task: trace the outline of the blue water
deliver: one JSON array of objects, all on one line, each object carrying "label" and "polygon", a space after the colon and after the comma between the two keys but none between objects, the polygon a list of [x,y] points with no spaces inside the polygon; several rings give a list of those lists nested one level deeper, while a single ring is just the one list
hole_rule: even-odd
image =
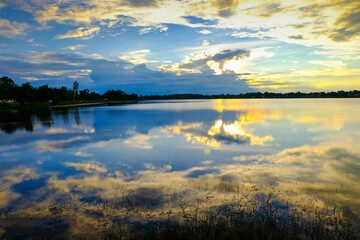
[{"label": "blue water", "polygon": [[[279,192],[277,198],[291,202],[298,198],[314,199],[323,205],[332,203],[348,205],[355,211],[360,211],[360,99],[276,99],[250,100],[210,100],[152,101],[125,105],[54,109],[34,112],[0,113],[0,209],[25,210],[29,212],[45,209],[65,195],[81,201],[90,198],[99,193],[109,198],[118,196],[116,189],[156,189],[164,193],[179,193],[191,189],[197,197],[200,191],[212,191],[213,196],[220,192],[215,190],[220,181],[240,184],[243,188],[256,186],[267,187]],[[222,192],[217,198],[224,197]]]}]

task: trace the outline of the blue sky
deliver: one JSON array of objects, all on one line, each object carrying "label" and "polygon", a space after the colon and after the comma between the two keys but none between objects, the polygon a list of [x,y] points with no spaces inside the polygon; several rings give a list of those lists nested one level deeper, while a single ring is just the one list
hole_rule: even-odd
[{"label": "blue sky", "polygon": [[235,0],[191,1],[135,0],[107,1],[38,0],[34,1],[16,0],[0,0],[0,76],[10,76],[18,85],[28,81],[35,86],[47,84],[54,87],[65,86],[71,87],[74,80],[78,81],[81,89],[86,88],[101,92],[107,89],[119,89],[140,94],[200,93],[210,94],[221,93],[235,93],[255,91],[275,91],[273,92],[351,90],[360,88],[360,2],[355,0],[345,0],[327,1],[322,0],[296,1],[283,0],[277,1],[239,1]]}]

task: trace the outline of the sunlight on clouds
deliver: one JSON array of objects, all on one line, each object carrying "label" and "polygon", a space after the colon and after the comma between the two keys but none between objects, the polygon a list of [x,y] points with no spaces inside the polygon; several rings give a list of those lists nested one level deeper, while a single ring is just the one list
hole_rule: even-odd
[{"label": "sunlight on clouds", "polygon": [[147,63],[151,63],[158,62],[160,61],[152,60],[147,60],[145,57],[150,54],[151,54],[151,50],[147,49],[143,49],[141,50],[133,51],[129,52],[124,55],[120,56],[119,58],[130,62],[136,65]]},{"label": "sunlight on clouds", "polygon": [[148,142],[152,139],[156,139],[160,137],[155,135],[151,136],[143,134],[136,133],[132,136],[124,140],[123,143],[126,144],[130,145],[130,147],[149,150],[153,149],[153,145],[152,145]]},{"label": "sunlight on clouds", "polygon": [[81,157],[89,157],[94,156],[92,154],[88,154],[88,153],[80,151],[76,152],[73,154],[73,155]]},{"label": "sunlight on clouds", "polygon": [[[11,22],[9,20],[0,18],[0,36],[7,38],[14,38],[21,35],[24,35],[26,30],[30,27],[29,26],[27,23],[20,23],[15,21]],[[1,9],[1,5],[0,7]]]},{"label": "sunlight on clouds", "polygon": [[89,173],[97,172],[99,173],[103,173],[107,172],[107,169],[105,167],[101,166],[101,164],[97,162],[93,161],[92,162],[82,163],[65,162],[64,165],[68,167],[74,167],[77,171],[81,170],[85,171]]},{"label": "sunlight on clouds", "polygon": [[[158,53],[156,48],[142,43],[145,36],[138,36],[140,45],[131,49],[151,48],[155,60],[145,59],[147,53],[127,52],[121,49],[123,55],[118,58],[135,65],[147,63],[160,63],[155,67],[164,72],[171,72],[178,76],[190,74],[217,75],[242,74],[237,79],[249,84],[250,88],[262,90],[294,91],[292,90],[309,91],[319,88],[330,89],[337,87],[351,89],[353,82],[355,87],[359,86],[359,70],[355,67],[360,55],[360,30],[358,20],[360,1],[342,1],[306,0],[300,1],[282,0],[275,2],[269,0],[243,1],[234,0],[226,1],[213,0],[209,1],[196,0],[192,1],[171,1],[140,0],[132,1],[126,0],[102,2],[98,1],[47,1],[41,0],[29,2],[24,0],[19,0],[0,4],[0,8],[13,8],[31,13],[37,23],[21,23],[6,19],[0,19],[0,36],[8,38],[20,37],[26,33],[35,33],[52,28],[59,30],[53,23],[77,27],[65,33],[56,35],[54,39],[89,39],[94,37],[105,38],[123,33],[134,27],[134,32],[140,35],[160,33],[164,34],[162,40],[172,39],[174,31],[170,33],[169,28],[187,26],[185,34],[195,32],[197,36],[204,33],[208,39],[196,39],[195,46],[183,46],[179,50],[175,40],[174,51],[193,52],[182,61],[178,60],[181,55],[176,55],[176,59],[161,59],[163,53]],[[86,74],[63,72],[65,78],[82,79],[88,83],[95,82],[91,78],[94,74]],[[248,49],[249,53],[220,59],[215,56],[229,49],[233,51],[241,49]],[[290,58],[299,62],[296,68],[291,66],[285,70],[286,66],[278,58]],[[61,76],[62,69],[43,69],[39,71],[48,71],[48,76]],[[327,84],[320,77],[328,75],[338,77]],[[75,44],[64,48],[75,51],[85,46]],[[319,65],[316,69],[304,67],[304,62]],[[342,78],[352,76],[352,80],[347,79],[345,84],[341,86]],[[164,60],[171,60],[174,64],[160,65]],[[41,46],[41,44],[30,42],[30,46]],[[43,62],[41,55],[35,62]],[[246,78],[246,74],[251,74],[256,77]],[[309,54],[320,57],[314,60]],[[266,58],[275,58],[272,63]],[[25,76],[45,80],[36,76]],[[67,63],[54,60],[55,63]],[[273,48],[260,48],[264,46]]]},{"label": "sunlight on clouds", "polygon": [[45,131],[46,134],[55,134],[70,133],[74,133],[75,131],[71,129],[59,128],[51,128]]},{"label": "sunlight on clouds", "polygon": [[99,30],[100,32],[100,27],[79,27],[79,28],[75,30],[71,30],[64,34],[65,35],[60,35],[56,36],[57,39],[74,38],[90,39],[91,38],[98,34]]},{"label": "sunlight on clouds", "polygon": [[22,195],[21,194],[14,192],[13,187],[14,184],[20,183],[27,180],[38,178],[39,176],[35,171],[35,169],[30,168],[26,168],[23,166],[19,166],[9,170],[6,170],[3,174],[2,178],[0,178],[0,207],[5,207],[9,202],[18,198]]},{"label": "sunlight on clouds", "polygon": [[74,45],[66,47],[65,49],[69,49],[74,51],[82,48],[87,46],[88,45],[84,45],[78,44],[80,45]]},{"label": "sunlight on clouds", "polygon": [[[169,72],[175,72],[180,75],[183,73],[200,73],[209,74],[209,70],[213,73],[211,74],[219,75],[227,73],[234,73],[234,70],[239,70],[239,65],[247,61],[245,60],[251,56],[250,50],[236,49],[228,49],[219,51],[217,47],[211,47],[206,50],[193,53],[189,56],[186,56],[182,63],[178,63],[171,65],[164,65],[159,67],[162,71]],[[236,69],[231,69],[235,64],[237,67]],[[232,60],[234,62],[229,62]]]},{"label": "sunlight on clouds", "polygon": [[38,81],[42,79],[35,77],[34,77],[23,77],[21,78],[27,81]]},{"label": "sunlight on clouds", "polygon": [[239,120],[232,123],[225,123],[220,119],[215,121],[215,122],[207,131],[203,130],[203,125],[199,123],[195,123],[183,124],[182,122],[178,122],[176,126],[169,126],[163,127],[161,131],[167,133],[172,133],[181,134],[185,137],[188,142],[195,144],[200,144],[208,146],[214,148],[220,148],[221,143],[230,144],[234,143],[237,144],[242,144],[247,143],[251,145],[265,145],[265,143],[273,141],[273,139],[271,136],[259,137],[245,131],[242,125],[246,123],[249,119],[240,118]]}]

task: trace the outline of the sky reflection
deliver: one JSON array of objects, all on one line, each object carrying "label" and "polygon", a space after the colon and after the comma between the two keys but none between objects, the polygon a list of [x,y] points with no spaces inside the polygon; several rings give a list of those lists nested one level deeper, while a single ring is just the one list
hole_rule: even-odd
[{"label": "sky reflection", "polygon": [[[239,198],[255,194],[254,187],[265,193],[273,192],[276,199],[294,204],[316,204],[320,206],[331,204],[340,204],[348,206],[355,212],[360,212],[360,158],[358,143],[360,139],[360,101],[352,99],[321,99],[317,100],[224,100],[151,102],[130,105],[67,109],[55,109],[47,113],[46,117],[40,117],[35,113],[30,114],[31,124],[19,124],[13,112],[6,124],[11,125],[11,131],[2,126],[0,136],[0,210],[11,208],[14,213],[48,214],[48,209],[60,199],[69,196],[75,201],[86,203],[89,208],[95,207],[87,201],[98,195],[111,199],[127,196],[137,197],[145,209],[151,203],[151,211],[158,212],[178,208],[180,203],[185,201],[190,205],[201,200],[203,206],[221,205],[235,197]],[[85,220],[93,216],[82,216]],[[32,126],[27,129],[23,125]]]}]

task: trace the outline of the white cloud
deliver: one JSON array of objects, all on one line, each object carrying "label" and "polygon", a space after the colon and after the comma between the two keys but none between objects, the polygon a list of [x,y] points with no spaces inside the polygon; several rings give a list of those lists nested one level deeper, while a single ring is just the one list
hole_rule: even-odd
[{"label": "white cloud", "polygon": [[309,63],[314,64],[320,65],[324,66],[328,68],[338,69],[342,69],[346,67],[346,64],[341,61],[337,61],[321,60],[311,60],[313,61],[309,61]]},{"label": "white cloud", "polygon": [[168,29],[168,27],[164,25],[160,24],[160,25],[153,26],[142,28],[139,30],[139,35],[147,34],[154,31],[158,30],[160,32],[166,32]]},{"label": "white cloud", "polygon": [[207,35],[207,34],[211,34],[212,32],[212,31],[205,29],[198,31],[199,33]]},{"label": "white cloud", "polygon": [[210,45],[209,41],[205,40],[203,40],[202,45],[202,46],[206,46]]},{"label": "white cloud", "polygon": [[160,62],[157,60],[147,60],[146,58],[150,53],[151,55],[151,50],[147,49],[142,49],[140,50],[132,51],[125,54],[119,57],[119,58],[130,62],[135,65],[143,64],[145,63],[149,63]]}]

